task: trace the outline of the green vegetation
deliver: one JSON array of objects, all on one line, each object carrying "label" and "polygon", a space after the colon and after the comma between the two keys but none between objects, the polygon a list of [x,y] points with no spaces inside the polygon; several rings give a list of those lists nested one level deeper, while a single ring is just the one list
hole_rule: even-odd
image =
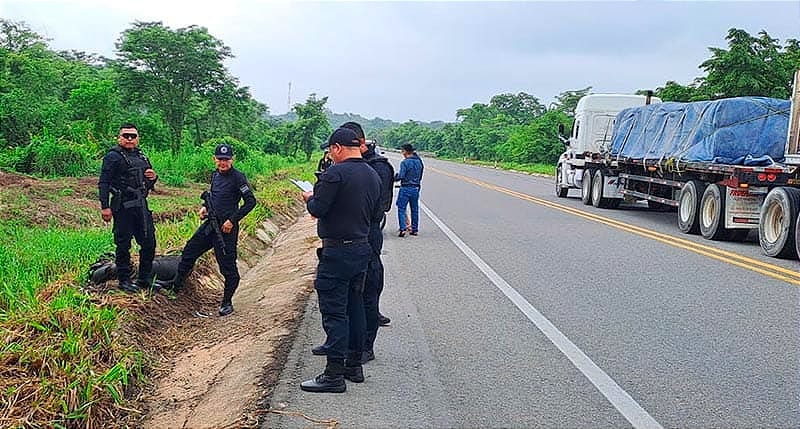
[{"label": "green vegetation", "polygon": [[[102,254],[114,250],[111,229],[100,220],[94,192],[80,187],[97,183],[72,179],[38,180],[0,172],[0,179],[7,184],[0,189],[0,206],[9,210],[0,219],[0,326],[5,334],[0,345],[0,370],[5,374],[0,384],[2,393],[0,427],[27,425],[49,427],[86,427],[102,423],[106,427],[126,413],[128,399],[124,394],[136,380],[144,382],[153,350],[142,349],[135,339],[136,333],[123,333],[123,327],[131,317],[131,308],[157,306],[147,294],[129,295],[113,290],[84,291],[87,268]],[[287,213],[299,194],[288,178],[312,179],[315,162],[302,163],[283,158],[258,156],[250,168],[263,170],[250,176],[256,193],[257,207],[242,221],[242,230],[252,234],[261,223],[278,211]],[[156,220],[158,255],[180,250],[198,226],[199,193],[206,185],[191,183],[184,187],[157,186],[157,191],[149,198]],[[210,172],[213,167],[210,156],[205,156],[204,172]]]},{"label": "green vegetation", "polygon": [[81,52],[54,52],[47,47],[47,40],[21,23],[0,19],[0,326],[4,333],[0,347],[0,427],[118,427],[131,411],[129,394],[134,381],[146,379],[153,353],[135,327],[143,326],[142,316],[160,297],[144,293],[130,295],[106,288],[86,288],[86,270],[100,255],[114,250],[111,228],[100,220],[96,178],[103,155],[115,142],[120,123],[135,122],[142,137],[142,146],[161,178],[149,200],[154,213],[159,255],[180,250],[198,226],[199,194],[207,187],[214,165],[212,158],[214,147],[222,142],[234,146],[236,167],[248,175],[259,203],[241,225],[251,235],[263,221],[277,212],[287,212],[299,194],[287,177],[313,178],[315,149],[331,129],[323,112],[327,99],[312,95],[306,103],[295,105],[298,121],[276,123],[268,119],[267,107],[253,99],[222,64],[232,52],[204,28],[195,26],[173,30],[160,23],[136,23],[122,33],[117,46],[120,58],[112,60]]}]

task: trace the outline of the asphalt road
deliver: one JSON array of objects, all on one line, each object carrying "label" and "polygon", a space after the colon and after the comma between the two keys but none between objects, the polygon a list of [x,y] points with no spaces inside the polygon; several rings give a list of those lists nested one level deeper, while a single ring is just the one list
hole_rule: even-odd
[{"label": "asphalt road", "polygon": [[[299,391],[299,381],[313,377],[324,368],[324,357],[311,356],[310,349],[324,341],[315,294],[271,402],[273,408],[318,419],[334,419],[343,427],[517,427],[570,428],[668,427],[705,428],[800,427],[800,304],[798,263],[765,257],[756,242],[721,243],[679,233],[674,213],[651,212],[641,204],[608,211],[582,205],[576,190],[566,199],[555,198],[552,179],[426,159],[419,237],[396,237],[396,212],[389,214],[383,258],[386,269],[386,286],[380,308],[393,322],[379,331],[375,360],[365,365],[366,383],[349,383],[346,394],[315,394]],[[297,415],[269,415],[265,427],[311,427],[314,423]]]}]

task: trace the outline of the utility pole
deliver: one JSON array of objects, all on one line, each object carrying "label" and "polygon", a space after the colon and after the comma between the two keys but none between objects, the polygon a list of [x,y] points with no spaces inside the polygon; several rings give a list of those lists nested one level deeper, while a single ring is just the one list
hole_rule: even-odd
[{"label": "utility pole", "polygon": [[291,80],[288,84],[288,91],[287,108],[287,112],[291,112]]}]

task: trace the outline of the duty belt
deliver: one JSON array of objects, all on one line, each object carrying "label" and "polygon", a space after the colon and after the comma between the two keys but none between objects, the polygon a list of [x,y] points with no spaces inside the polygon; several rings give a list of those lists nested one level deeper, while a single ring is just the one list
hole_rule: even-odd
[{"label": "duty belt", "polygon": [[327,248],[334,247],[344,247],[359,244],[364,244],[368,243],[368,238],[360,238],[358,239],[322,239],[322,243],[323,247]]}]

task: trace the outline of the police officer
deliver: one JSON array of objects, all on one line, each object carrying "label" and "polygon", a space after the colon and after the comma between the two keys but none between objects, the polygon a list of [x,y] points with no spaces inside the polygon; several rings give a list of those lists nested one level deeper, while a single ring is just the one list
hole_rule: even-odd
[{"label": "police officer", "polygon": [[301,383],[301,390],[313,392],[331,392],[340,393],[346,390],[345,378],[353,382],[364,382],[361,361],[364,343],[365,322],[363,299],[362,295],[367,268],[372,250],[368,242],[371,219],[380,196],[380,179],[373,169],[361,158],[360,141],[354,131],[341,127],[332,134],[327,142],[322,145],[322,149],[328,148],[335,163],[321,174],[312,192],[303,192],[309,213],[318,219],[317,232],[322,241],[322,248],[317,250],[319,261],[314,285],[317,292],[323,327],[327,336],[327,364],[324,372],[313,379]]},{"label": "police officer", "polygon": [[379,312],[379,301],[384,285],[384,268],[380,257],[383,244],[383,235],[381,225],[385,215],[391,208],[393,197],[394,178],[395,174],[394,169],[387,158],[379,155],[375,151],[375,142],[366,142],[364,132],[360,124],[353,122],[347,122],[341,126],[355,131],[361,142],[360,150],[363,158],[377,173],[381,182],[379,204],[373,214],[370,225],[369,240],[372,252],[366,278],[364,292],[364,299],[366,326],[365,344],[362,362],[366,362],[374,359],[374,344],[379,326],[386,325],[391,321]]},{"label": "police officer", "polygon": [[[147,205],[147,197],[157,180],[157,175],[148,159],[139,148],[139,133],[135,124],[127,123],[119,127],[118,142],[103,158],[98,186],[102,220],[106,222],[113,220],[113,232],[116,249],[115,254],[116,271],[120,289],[130,292],[135,292],[142,288],[149,288],[152,281],[152,266],[156,245],[155,233],[152,214]],[[130,246],[133,237],[140,246],[139,276],[136,284],[131,284]]]},{"label": "police officer", "polygon": [[[224,292],[219,312],[220,317],[233,313],[232,298],[241,280],[236,262],[239,227],[239,221],[247,215],[256,205],[256,200],[252,190],[244,174],[233,167],[233,150],[230,145],[220,144],[215,148],[214,159],[217,168],[212,176],[210,193],[203,193],[204,202],[199,211],[200,218],[205,220],[183,248],[174,287],[179,290],[199,257],[212,248],[221,272],[225,280]],[[245,204],[239,206],[241,199]]]}]

